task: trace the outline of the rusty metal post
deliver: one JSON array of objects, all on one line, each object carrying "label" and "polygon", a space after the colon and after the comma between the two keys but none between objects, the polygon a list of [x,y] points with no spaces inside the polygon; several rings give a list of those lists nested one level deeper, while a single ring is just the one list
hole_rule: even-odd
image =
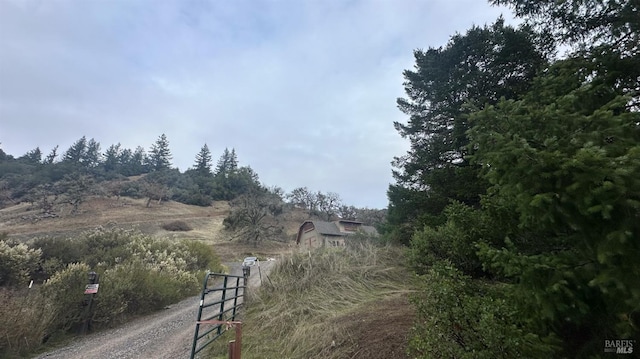
[{"label": "rusty metal post", "polygon": [[234,355],[236,355],[237,356],[232,359],[241,359],[241,355],[242,335],[242,322],[239,322],[235,324],[235,332],[236,336],[235,341],[235,346]]},{"label": "rusty metal post", "polygon": [[232,340],[227,344],[229,344],[228,347],[229,359],[236,359],[235,350],[235,342],[236,341]]}]

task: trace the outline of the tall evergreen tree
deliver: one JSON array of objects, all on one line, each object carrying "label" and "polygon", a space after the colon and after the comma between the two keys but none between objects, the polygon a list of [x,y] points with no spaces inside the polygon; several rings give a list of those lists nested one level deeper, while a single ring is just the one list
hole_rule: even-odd
[{"label": "tall evergreen tree", "polygon": [[85,167],[90,167],[92,168],[97,166],[100,164],[102,156],[100,150],[100,144],[92,137],[87,143],[87,147],[82,159],[82,162]]},{"label": "tall evergreen tree", "polygon": [[[487,183],[478,176],[480,168],[468,162],[470,150],[466,132],[469,128],[468,115],[473,109],[494,103],[503,98],[516,98],[527,90],[532,79],[545,62],[545,54],[536,44],[536,37],[529,28],[516,29],[505,25],[502,19],[490,26],[472,28],[463,35],[455,35],[444,48],[431,48],[426,51],[414,51],[416,62],[415,69],[404,71],[406,98],[398,99],[398,107],[410,118],[406,124],[395,122],[395,126],[402,137],[409,139],[411,147],[405,156],[395,158],[393,175],[397,183],[389,187],[389,221],[398,229],[404,222],[430,224],[426,217],[439,215],[447,204],[454,200],[473,206],[479,205],[480,196],[486,189]],[[401,241],[408,242],[405,234]]]},{"label": "tall evergreen tree", "polygon": [[106,172],[116,171],[120,168],[121,162],[120,163],[121,149],[121,144],[119,143],[115,145],[111,145],[106,151],[104,155],[104,161],[103,165]]},{"label": "tall evergreen tree", "polygon": [[570,57],[580,57],[597,65],[592,68],[593,86],[605,85],[600,91],[607,89],[630,96],[628,107],[640,112],[640,29],[640,2],[636,0],[569,0],[560,2],[552,0],[489,0],[494,4],[511,6],[515,10],[515,14],[548,35],[548,41],[559,46],[570,47]]},{"label": "tall evergreen tree", "polygon": [[[128,175],[132,176],[146,173],[150,170],[147,164],[147,155],[144,149],[139,145],[132,153],[128,149],[124,151],[121,157],[121,162],[126,163]],[[128,158],[128,160],[124,159]]]},{"label": "tall evergreen tree", "polygon": [[87,141],[86,136],[83,136],[78,140],[64,153],[63,158],[63,162],[75,164],[80,164],[85,156],[87,149]]},{"label": "tall evergreen tree", "polygon": [[39,147],[36,147],[36,148],[32,150],[27,152],[26,154],[19,158],[19,160],[23,161],[30,164],[40,164],[42,161],[42,153]]},{"label": "tall evergreen tree", "polygon": [[101,157],[100,150],[100,144],[94,139],[87,140],[85,135],[77,141],[63,154],[63,162],[73,165],[88,168],[96,167],[100,162]]},{"label": "tall evergreen tree", "polygon": [[216,176],[228,177],[231,174],[237,171],[238,167],[238,163],[236,154],[234,148],[230,151],[226,147],[222,155],[219,159],[216,166],[215,173]]},{"label": "tall evergreen tree", "polygon": [[602,338],[640,339],[640,333],[629,319],[636,313],[640,316],[640,262],[637,257],[640,252],[640,142],[640,113],[627,110],[629,96],[607,96],[602,86],[593,86],[592,62],[581,59],[569,59],[555,64],[539,81],[537,88],[521,101],[504,101],[494,107],[488,107],[472,117],[475,125],[470,134],[479,147],[476,160],[486,168],[486,175],[493,185],[491,201],[513,204],[512,216],[519,225],[505,245],[481,247],[486,267],[513,279],[518,284],[515,298],[521,304],[522,316],[544,328],[543,335],[554,335],[562,339],[564,356],[591,356],[601,353]]},{"label": "tall evergreen tree", "polygon": [[165,134],[162,134],[156,141],[152,146],[149,152],[148,161],[149,166],[151,171],[159,171],[169,169],[171,165],[171,161],[172,157],[169,147],[169,142]]},{"label": "tall evergreen tree", "polygon": [[212,174],[211,169],[212,171],[212,158],[211,153],[206,143],[205,143],[198,154],[196,155],[196,159],[194,169],[198,174],[208,176]]},{"label": "tall evergreen tree", "polygon": [[45,164],[53,164],[58,154],[57,152],[59,147],[57,144],[50,152],[46,157],[44,161]]}]

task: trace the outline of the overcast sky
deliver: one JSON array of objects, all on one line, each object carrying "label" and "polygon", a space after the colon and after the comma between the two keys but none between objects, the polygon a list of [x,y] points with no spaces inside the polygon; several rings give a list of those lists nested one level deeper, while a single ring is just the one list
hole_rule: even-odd
[{"label": "overcast sky", "polygon": [[251,165],[264,184],[281,186],[287,192],[303,185],[314,191],[338,192],[346,204],[380,209],[387,206],[386,191],[392,180],[390,162],[409,148],[393,128],[393,122],[407,119],[396,107],[396,98],[404,96],[402,71],[414,65],[412,50],[443,46],[454,33],[492,22],[502,13],[509,19],[509,10],[493,7],[483,0],[284,0],[280,1],[242,0],[115,0],[111,1],[83,0],[0,0],[0,147],[15,158],[38,146],[45,155],[58,144],[62,153],[83,135],[99,142],[103,151],[112,144],[121,143],[126,149],[141,146],[148,149],[163,132],[169,139],[174,165],[183,171],[192,166],[202,145],[208,144],[215,162],[226,147],[236,149],[240,165]]}]

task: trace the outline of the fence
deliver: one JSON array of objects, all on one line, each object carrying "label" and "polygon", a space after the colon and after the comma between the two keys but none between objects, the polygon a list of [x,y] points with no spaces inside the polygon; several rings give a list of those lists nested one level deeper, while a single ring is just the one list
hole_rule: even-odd
[{"label": "fence", "polygon": [[[224,330],[234,327],[236,330],[236,340],[230,343],[230,358],[240,358],[241,334],[241,322],[236,321],[236,317],[239,309],[243,302],[246,285],[246,277],[232,275],[207,272],[203,283],[203,287],[198,312],[190,359],[194,359],[196,354],[202,350],[223,334]],[[222,284],[214,287],[210,287],[219,277],[223,278]],[[201,325],[212,325],[201,332]],[[198,346],[199,342],[205,342]]]}]

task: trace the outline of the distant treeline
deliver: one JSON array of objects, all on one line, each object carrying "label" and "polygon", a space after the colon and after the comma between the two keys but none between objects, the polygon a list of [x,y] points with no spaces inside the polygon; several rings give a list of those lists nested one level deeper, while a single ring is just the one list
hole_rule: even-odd
[{"label": "distant treeline", "polygon": [[231,201],[242,196],[251,194],[251,198],[267,196],[270,203],[275,202],[308,211],[309,215],[329,220],[337,218],[358,220],[374,226],[380,224],[385,220],[386,210],[359,208],[344,204],[337,193],[313,191],[305,187],[296,188],[289,193],[276,186],[268,187],[260,182],[257,174],[250,166],[239,166],[235,150],[226,148],[214,166],[209,148],[205,143],[195,157],[193,166],[182,173],[171,165],[172,158],[167,137],[163,133],[147,151],[139,145],[135,150],[124,148],[119,144],[111,145],[102,153],[100,144],[94,139],[81,138],[60,155],[57,146],[45,157],[40,148],[36,148],[17,158],[0,150],[0,208],[23,202],[31,203],[44,213],[54,214],[56,204],[67,204],[74,212],[91,195],[118,197],[146,198],[148,204],[170,200],[192,205],[207,206],[214,201]]},{"label": "distant treeline", "polygon": [[[84,135],[60,155],[58,146],[45,156],[40,149],[36,148],[17,158],[0,150],[0,206],[22,202],[41,203],[45,208],[52,199],[64,197],[66,201],[77,206],[84,195],[99,194],[145,198],[152,200],[173,200],[188,204],[205,206],[216,200],[230,200],[252,189],[261,187],[257,174],[248,166],[238,166],[237,156],[234,149],[225,149],[214,169],[211,153],[206,143],[196,155],[194,166],[182,173],[170,163],[172,158],[167,138],[163,133],[147,152],[140,146],[134,149],[123,148],[119,143],[108,147],[105,152],[101,152],[101,144],[92,138],[88,140]],[[133,181],[127,179],[131,177],[145,175],[141,180]],[[96,186],[100,183],[105,183],[105,186]]]}]

